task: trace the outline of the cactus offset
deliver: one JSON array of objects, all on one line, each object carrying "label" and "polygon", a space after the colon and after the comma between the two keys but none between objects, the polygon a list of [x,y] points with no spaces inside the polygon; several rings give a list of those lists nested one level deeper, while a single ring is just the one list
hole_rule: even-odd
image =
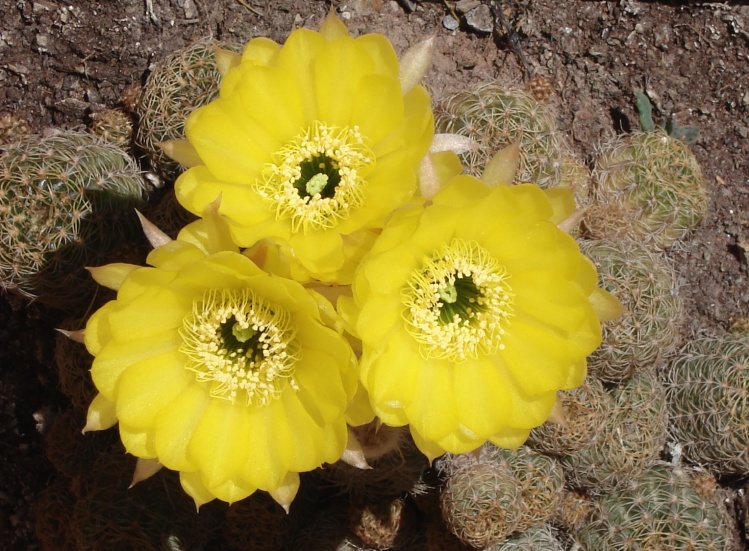
[{"label": "cactus offset", "polygon": [[594,237],[614,237],[628,235],[659,251],[677,245],[699,222],[707,211],[707,194],[701,169],[687,145],[659,130],[648,132],[637,132],[615,139],[601,147],[596,155],[593,173],[595,205],[586,214],[585,224]]},{"label": "cactus offset", "polygon": [[715,495],[709,496],[702,493],[695,487],[692,475],[684,470],[665,464],[656,464],[622,487],[601,498],[592,519],[574,536],[585,551],[622,550],[679,551],[729,551],[735,549],[732,534],[732,527],[724,506]]},{"label": "cactus offset", "polygon": [[575,159],[563,135],[558,131],[554,115],[547,106],[540,103],[529,93],[515,88],[505,87],[495,83],[486,83],[469,90],[461,91],[439,102],[435,109],[435,124],[438,132],[461,134],[471,138],[478,144],[477,148],[462,155],[462,159],[471,173],[478,176],[487,162],[496,152],[513,143],[520,141],[520,161],[514,183],[533,182],[542,187],[564,186],[573,188],[578,204],[587,205],[588,187],[587,168]]},{"label": "cactus offset", "polygon": [[131,209],[142,202],[145,194],[144,182],[134,161],[118,148],[87,134],[75,132],[62,132],[46,137],[30,136],[8,145],[0,159],[0,218],[2,241],[0,252],[0,286],[60,307],[82,302],[95,287],[83,267],[100,263],[114,250],[122,245],[129,226],[134,226],[137,221]]},{"label": "cactus offset", "polygon": [[620,485],[629,479],[637,476],[657,460],[667,437],[667,415],[665,403],[665,392],[660,382],[651,373],[641,373],[612,391],[614,406],[610,412],[601,412],[605,419],[605,424],[588,446],[563,458],[562,462],[568,479],[573,487],[587,489],[594,493],[605,492]]},{"label": "cactus offset", "polygon": [[719,474],[736,473],[744,476],[749,475],[749,363],[749,337],[744,334],[730,334],[720,337],[705,336],[692,341],[683,349],[667,374],[667,402],[670,415],[670,427],[674,440],[681,445],[687,458],[700,464]]},{"label": "cactus offset", "polygon": [[639,372],[653,371],[675,349],[684,318],[683,302],[678,295],[675,270],[666,259],[650,251],[642,244],[630,239],[620,241],[580,241],[581,250],[597,265],[600,285],[615,295],[624,307],[624,313],[615,320],[603,324],[603,340],[601,346],[588,358],[588,366],[591,374],[607,382],[619,382]]},{"label": "cactus offset", "polygon": [[225,44],[210,38],[204,38],[175,51],[157,65],[147,79],[136,109],[139,120],[135,143],[145,151],[155,172],[167,180],[173,180],[181,171],[180,165],[165,155],[158,146],[160,142],[184,138],[185,120],[195,108],[208,104],[218,96],[221,79],[216,63],[215,51],[217,47],[227,48]]}]

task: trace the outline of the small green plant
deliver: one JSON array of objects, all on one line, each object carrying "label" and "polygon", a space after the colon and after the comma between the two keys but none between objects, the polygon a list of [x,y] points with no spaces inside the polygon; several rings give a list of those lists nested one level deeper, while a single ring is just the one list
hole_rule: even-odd
[{"label": "small green plant", "polygon": [[215,51],[217,47],[228,48],[225,44],[210,38],[204,38],[173,52],[158,64],[148,77],[137,105],[138,125],[135,142],[146,154],[154,171],[163,178],[172,181],[182,170],[179,164],[165,155],[157,145],[168,140],[184,138],[185,121],[191,112],[198,107],[208,104],[218,96],[221,79],[216,63]]},{"label": "small green plant", "polygon": [[723,505],[714,493],[710,493],[708,485],[697,480],[693,474],[682,469],[659,463],[652,466],[625,485],[600,498],[597,508],[590,521],[574,536],[584,551],[622,550],[715,551],[729,551],[737,548],[733,542],[732,525]]},{"label": "small green plant", "polygon": [[667,402],[670,415],[670,427],[674,440],[683,447],[685,456],[718,474],[736,473],[744,476],[749,475],[749,338],[746,334],[728,334],[720,337],[706,336],[695,339],[685,346],[667,374]]},{"label": "small green plant", "polygon": [[132,209],[142,203],[146,193],[144,182],[134,161],[122,150],[89,134],[76,132],[61,132],[45,137],[30,135],[7,146],[0,158],[0,233],[2,240],[0,251],[0,286],[58,307],[82,306],[95,287],[84,266],[98,264],[116,249],[121,247],[130,227],[135,227],[137,220]]},{"label": "small green plant", "polygon": [[562,133],[558,131],[555,117],[549,107],[539,102],[529,93],[522,90],[493,83],[484,83],[470,90],[461,91],[440,101],[435,109],[435,124],[438,132],[454,133],[466,136],[477,142],[478,147],[462,154],[461,158],[470,173],[478,176],[489,159],[498,151],[516,142],[520,142],[520,160],[514,183],[533,182],[544,188],[562,186],[573,188],[578,204],[584,205],[588,203],[589,173],[587,167],[575,158]]},{"label": "small green plant", "polygon": [[108,109],[91,115],[92,122],[91,127],[92,133],[106,141],[120,148],[127,149],[132,142],[134,126],[130,115],[121,109]]},{"label": "small green plant", "polygon": [[653,372],[676,348],[684,318],[684,307],[677,291],[676,273],[670,262],[662,256],[650,251],[648,247],[632,239],[580,241],[581,250],[597,265],[600,285],[618,298],[624,308],[623,314],[614,320],[603,324],[603,340],[601,345],[588,359],[588,366],[592,375],[606,382],[620,382],[643,370]]},{"label": "small green plant", "polygon": [[672,138],[679,139],[691,146],[697,141],[699,134],[699,127],[688,125],[678,125],[673,117],[668,117],[663,125],[657,127],[652,116],[652,105],[649,98],[646,93],[641,90],[635,90],[634,92],[636,109],[637,108],[640,125],[642,130],[648,132],[661,128]]}]

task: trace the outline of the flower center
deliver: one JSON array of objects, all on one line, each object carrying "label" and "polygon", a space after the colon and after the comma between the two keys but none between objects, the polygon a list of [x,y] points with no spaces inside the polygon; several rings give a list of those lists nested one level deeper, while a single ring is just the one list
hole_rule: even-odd
[{"label": "flower center", "polygon": [[403,293],[403,301],[406,308],[404,315],[409,333],[418,341],[423,356],[449,359],[455,361],[476,358],[480,353],[491,354],[504,347],[501,340],[513,311],[513,296],[508,281],[509,277],[504,268],[478,243],[454,239],[449,245],[445,245],[426,261],[423,267],[413,272]]},{"label": "flower center", "polygon": [[235,290],[210,290],[193,303],[192,313],[184,318],[180,334],[183,340],[181,351],[188,357],[187,368],[195,373],[198,381],[210,383],[210,395],[233,402],[239,397],[243,397],[247,405],[264,405],[277,398],[287,382],[296,390],[296,383],[293,378],[294,365],[298,359],[299,347],[289,315],[285,310],[270,305],[254,294],[250,289]]},{"label": "flower center", "polygon": [[271,203],[276,212],[277,219],[290,219],[293,232],[331,228],[341,219],[347,217],[350,210],[361,205],[363,198],[364,177],[371,171],[375,163],[375,155],[368,147],[356,126],[352,128],[331,126],[316,122],[311,128],[303,132],[273,155],[273,161],[264,167],[261,178],[255,184],[256,192]]}]

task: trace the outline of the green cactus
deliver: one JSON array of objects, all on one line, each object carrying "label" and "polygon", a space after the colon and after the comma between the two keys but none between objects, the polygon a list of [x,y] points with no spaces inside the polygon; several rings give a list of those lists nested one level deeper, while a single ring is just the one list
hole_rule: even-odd
[{"label": "green cactus", "polygon": [[694,156],[684,142],[669,136],[662,130],[636,132],[613,140],[602,146],[597,153],[593,173],[593,188],[594,204],[586,214],[585,225],[593,236],[615,238],[627,235],[657,250],[664,250],[676,245],[700,222],[707,209],[707,194],[701,169]]},{"label": "green cactus", "polygon": [[134,126],[130,115],[121,109],[108,109],[91,115],[92,121],[91,126],[91,130],[93,134],[114,145],[121,148],[126,149],[130,147],[133,137]]},{"label": "green cactus", "polygon": [[30,136],[8,145],[0,159],[0,233],[2,240],[0,251],[0,286],[58,307],[68,307],[87,298],[95,286],[83,267],[100,263],[117,248],[121,249],[131,227],[134,231],[138,221],[132,208],[141,204],[145,194],[144,182],[134,161],[118,148],[89,134],[74,132],[60,132],[47,137]]},{"label": "green cactus", "polygon": [[580,387],[559,393],[559,409],[562,413],[564,419],[556,420],[550,420],[538,427],[532,429],[527,444],[531,448],[542,453],[560,457],[572,454],[589,446],[606,424],[608,415],[614,408],[613,398],[604,388],[601,382],[597,379],[589,377]]},{"label": "green cactus", "polygon": [[684,318],[684,307],[678,292],[675,269],[665,258],[650,251],[646,246],[631,239],[618,241],[605,240],[593,241],[580,241],[581,251],[594,262],[598,269],[600,285],[615,295],[623,305],[624,313],[616,319],[603,324],[603,340],[601,346],[588,358],[588,366],[592,375],[607,382],[619,382],[639,372],[655,370],[676,348]]},{"label": "green cactus", "polygon": [[148,77],[136,107],[138,118],[138,126],[135,142],[146,154],[154,171],[164,179],[170,181],[175,179],[182,169],[178,163],[166,156],[158,146],[160,142],[184,138],[185,121],[191,112],[198,107],[206,105],[218,96],[221,78],[216,65],[215,51],[217,47],[234,48],[212,38],[203,38],[173,52],[156,66]]},{"label": "green cactus", "polygon": [[627,484],[600,498],[598,506],[591,519],[574,537],[584,551],[627,551],[631,550],[666,551],[729,551],[739,548],[733,540],[732,525],[724,506],[715,494],[704,491],[706,484],[696,484],[695,476],[683,469],[660,463],[654,465]]},{"label": "green cactus", "polygon": [[478,547],[493,545],[503,541],[512,534],[542,525],[550,519],[559,505],[564,485],[564,472],[555,459],[536,453],[525,446],[515,450],[502,449],[488,443],[472,454],[453,455],[448,454],[438,461],[437,467],[446,477],[441,498],[441,510],[446,526],[465,543]]},{"label": "green cactus", "polygon": [[670,428],[674,440],[682,446],[686,457],[719,474],[736,473],[744,476],[749,475],[749,337],[744,334],[729,334],[721,337],[706,336],[693,340],[684,347],[666,375],[667,401],[670,418]]},{"label": "green cactus", "polygon": [[567,479],[572,487],[586,489],[593,493],[605,492],[640,474],[658,459],[667,435],[667,415],[665,401],[665,391],[653,373],[641,373],[611,391],[613,400],[613,409],[600,413],[605,419],[605,424],[586,447],[561,459]]},{"label": "green cactus", "polygon": [[477,148],[461,155],[462,160],[470,173],[478,176],[487,162],[496,152],[513,143],[520,140],[520,162],[514,183],[533,182],[544,188],[559,186],[572,187],[579,205],[587,204],[589,180],[587,168],[575,159],[562,133],[558,131],[554,115],[547,106],[540,103],[528,92],[494,83],[484,83],[470,90],[459,91],[439,102],[435,108],[435,124],[438,132],[459,134],[469,137],[479,144]]},{"label": "green cactus", "polygon": [[401,496],[391,498],[374,500],[354,499],[350,501],[348,515],[350,530],[358,543],[365,548],[380,549],[398,548],[403,549],[412,549],[415,541],[414,535],[415,527],[413,506]]},{"label": "green cactus", "polygon": [[458,469],[447,477],[443,486],[441,496],[441,507],[442,517],[449,530],[465,543],[480,548],[503,541],[516,531],[521,519],[522,509],[518,502],[521,496],[520,484],[513,473],[489,462],[477,462]]},{"label": "green cactus", "polygon": [[564,551],[561,541],[558,538],[554,529],[547,525],[541,525],[529,529],[505,541],[485,548],[483,551]]}]

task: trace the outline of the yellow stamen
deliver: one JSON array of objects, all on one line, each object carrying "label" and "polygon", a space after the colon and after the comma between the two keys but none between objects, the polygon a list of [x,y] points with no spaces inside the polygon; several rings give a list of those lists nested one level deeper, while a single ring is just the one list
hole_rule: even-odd
[{"label": "yellow stamen", "polygon": [[363,198],[364,177],[374,168],[375,157],[356,126],[352,128],[331,126],[316,122],[311,128],[304,131],[273,155],[273,162],[264,167],[261,179],[256,182],[255,189],[259,195],[269,201],[276,212],[276,219],[290,219],[293,232],[332,228],[341,219],[346,218],[350,210],[361,205]]},{"label": "yellow stamen", "polygon": [[454,239],[451,243],[442,247],[432,258],[426,260],[423,267],[413,272],[403,293],[404,315],[409,333],[419,342],[422,355],[426,358],[444,358],[456,361],[477,357],[480,353],[491,354],[505,347],[500,341],[513,312],[513,297],[506,270],[478,243]]},{"label": "yellow stamen", "polygon": [[210,383],[210,395],[233,402],[243,394],[246,404],[264,405],[277,398],[288,382],[296,391],[297,387],[293,377],[294,367],[298,359],[299,347],[289,314],[284,310],[267,303],[249,289],[235,290],[208,290],[200,300],[194,301],[192,313],[185,318],[180,333],[184,342],[180,350],[188,357],[187,369],[195,372],[198,381]]}]

